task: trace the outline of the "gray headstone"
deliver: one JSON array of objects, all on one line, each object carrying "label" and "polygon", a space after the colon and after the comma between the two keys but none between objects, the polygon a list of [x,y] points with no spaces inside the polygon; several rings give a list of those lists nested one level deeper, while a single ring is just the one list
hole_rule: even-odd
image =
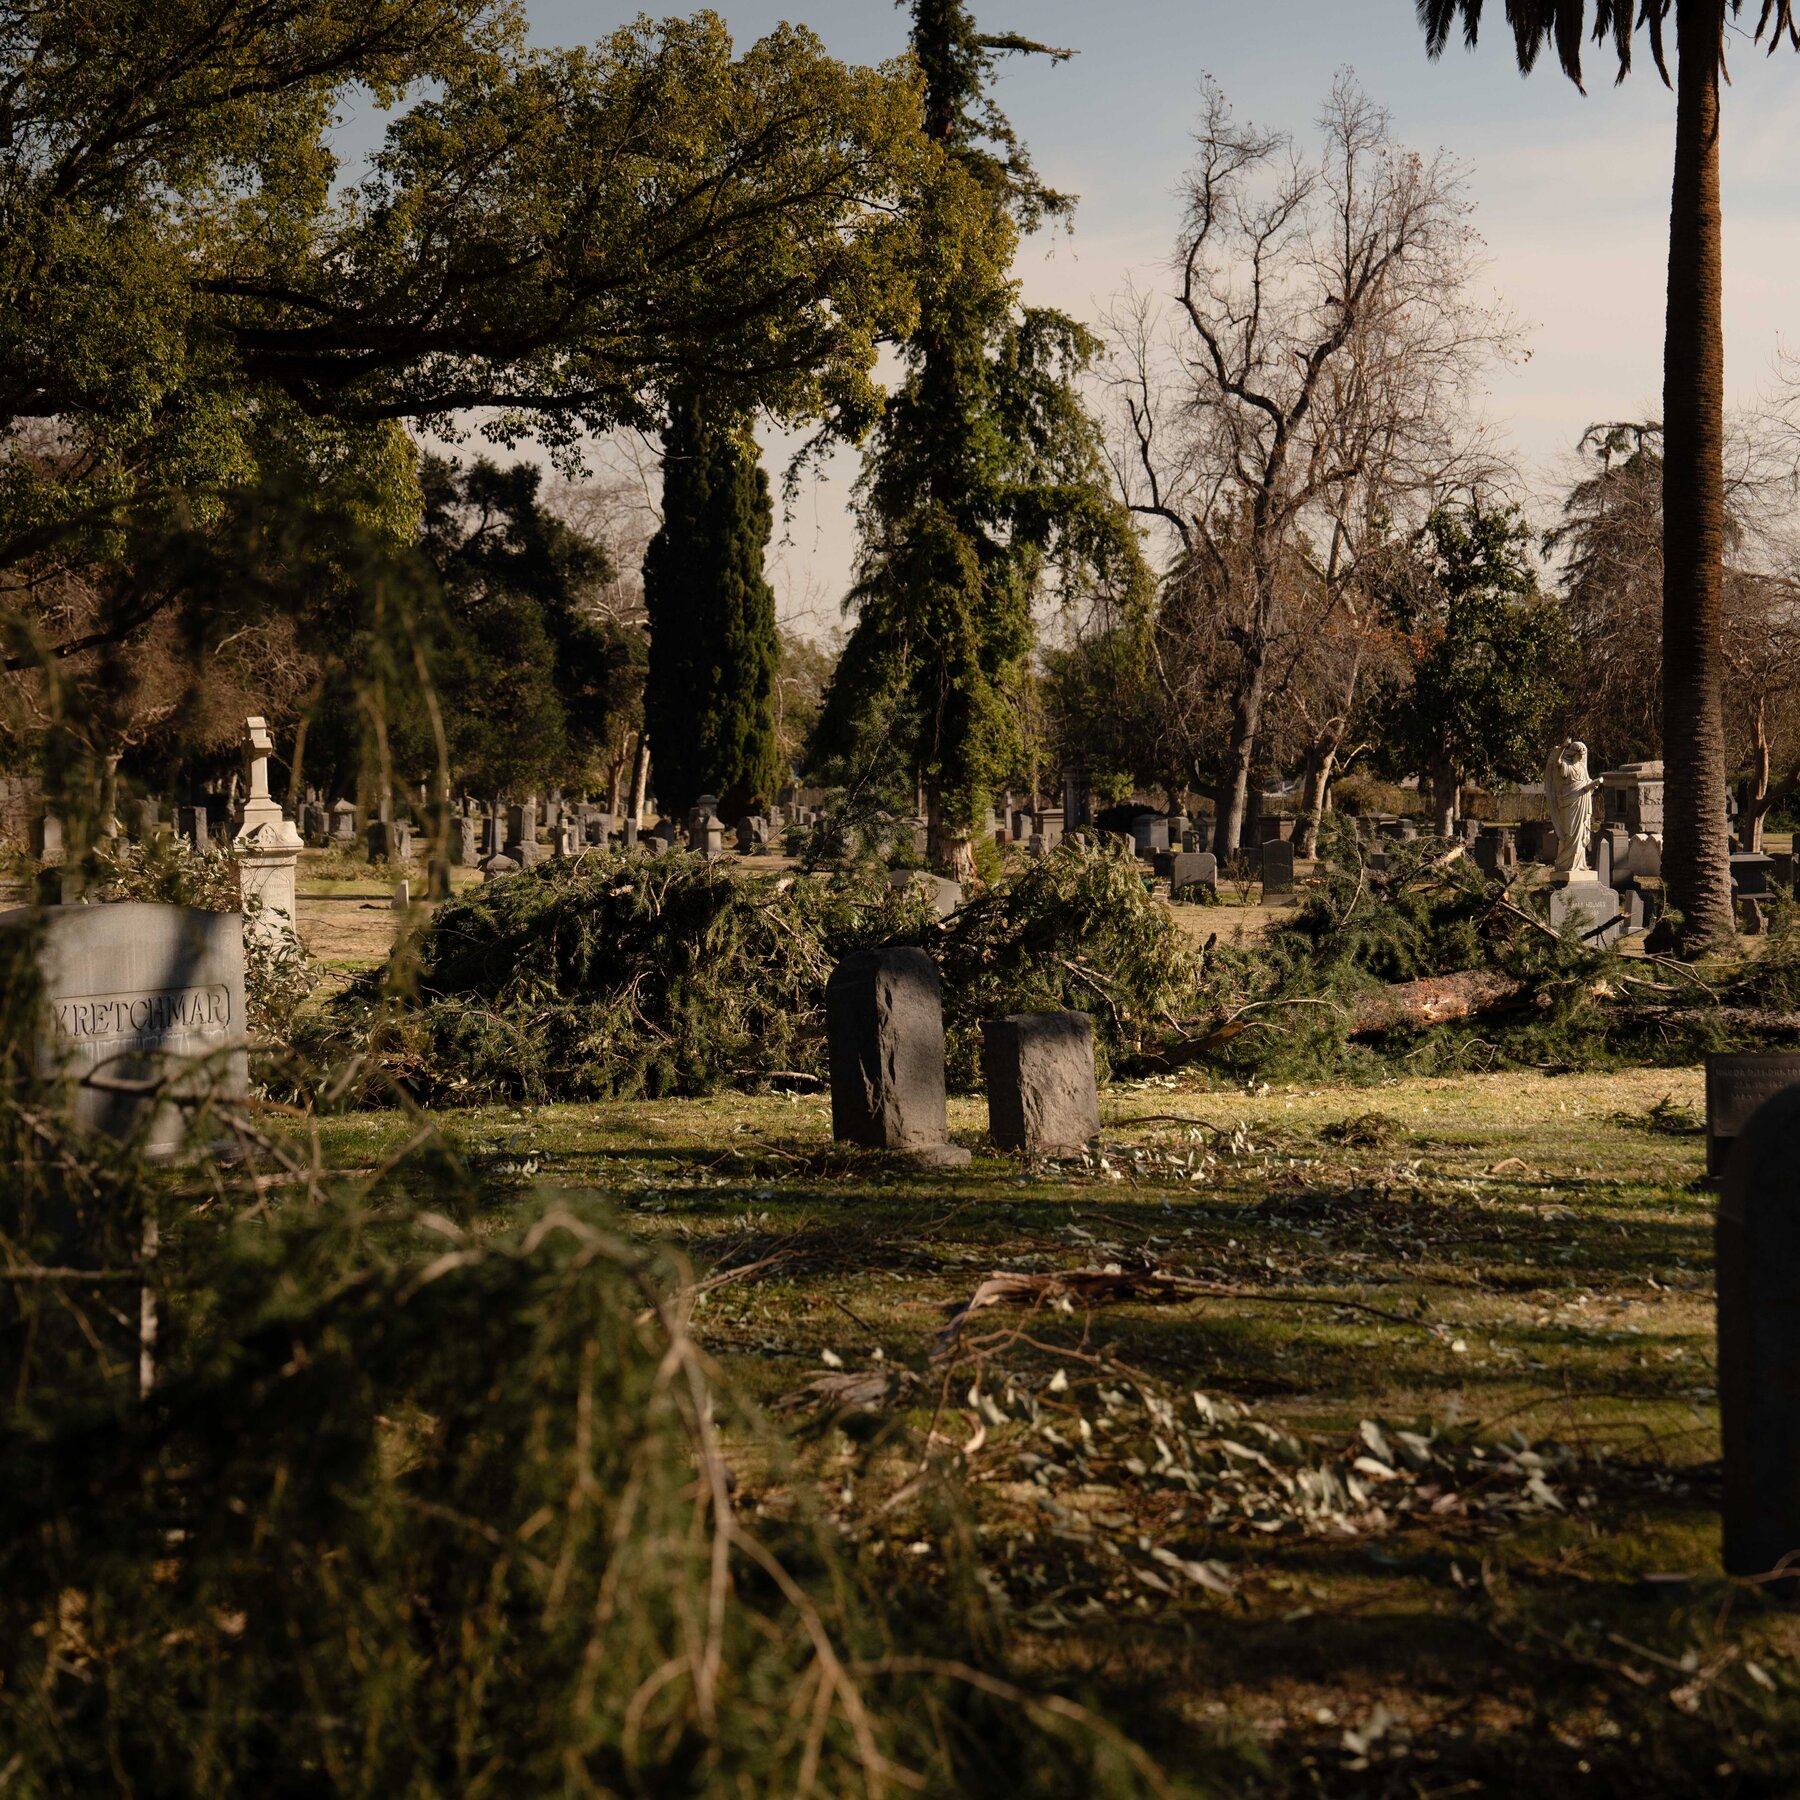
[{"label": "gray headstone", "polygon": [[898,889],[913,888],[929,901],[940,918],[950,916],[963,902],[963,890],[961,884],[950,878],[920,870],[893,870],[888,877],[888,886]]},{"label": "gray headstone", "polygon": [[476,867],[480,860],[481,821],[474,816],[460,815],[452,819],[448,846],[449,860],[453,866],[467,868]]},{"label": "gray headstone", "polygon": [[497,854],[488,858],[481,866],[484,879],[492,879],[517,872],[521,865],[513,859],[503,854]]},{"label": "gray headstone", "polygon": [[1712,1054],[1704,1058],[1708,1173],[1715,1178],[1724,1172],[1731,1146],[1760,1108],[1776,1095],[1800,1084],[1800,1053]]},{"label": "gray headstone", "polygon": [[352,842],[355,837],[355,805],[347,800],[340,800],[329,809],[329,838],[340,843]]},{"label": "gray headstone", "polygon": [[1216,892],[1218,884],[1217,857],[1210,851],[1184,852],[1173,855],[1171,862],[1170,879],[1172,896],[1178,897],[1186,890],[1198,888]]},{"label": "gray headstone", "polygon": [[827,984],[826,1005],[834,1137],[864,1146],[902,1151],[948,1167],[968,1162],[968,1152],[948,1143],[941,994],[936,968],[923,949],[897,947],[853,953],[835,969]]},{"label": "gray headstone", "polygon": [[1263,843],[1260,848],[1261,862],[1261,883],[1264,896],[1294,892],[1295,855],[1290,841],[1275,839]]},{"label": "gray headstone", "polygon": [[409,910],[411,903],[410,881],[403,879],[395,883],[391,903],[392,911],[403,912]]},{"label": "gray headstone", "polygon": [[639,839],[639,825],[637,819],[633,817],[627,817],[624,822],[622,834],[624,848],[629,850],[637,847]]},{"label": "gray headstone", "polygon": [[1167,852],[1170,848],[1169,824],[1166,818],[1145,813],[1133,820],[1132,832],[1136,853],[1141,857],[1149,858],[1160,852]]},{"label": "gray headstone", "polygon": [[1092,1022],[1084,1011],[1067,1010],[1047,1013],[1013,1015],[983,1024],[983,1050],[991,1136],[997,1147],[1034,1155],[1075,1154],[1100,1131]]},{"label": "gray headstone", "polygon": [[[39,959],[47,1011],[47,1034],[37,1047],[40,1071],[74,1078],[73,1115],[79,1125],[121,1139],[142,1128],[147,1149],[163,1152],[180,1146],[184,1130],[176,1097],[194,1099],[208,1093],[237,1100],[247,1093],[242,915],[136,902],[0,913],[0,928],[25,929],[39,920]],[[146,1091],[145,1083],[167,1083],[160,1091]]]},{"label": "gray headstone", "polygon": [[1591,947],[1607,947],[1623,933],[1624,921],[1617,892],[1603,881],[1591,879],[1551,887],[1548,891],[1548,920],[1553,930],[1561,931],[1567,923],[1574,923],[1582,941]]},{"label": "gray headstone", "polygon": [[207,810],[204,805],[181,807],[177,809],[177,835],[197,849],[204,849],[208,842],[209,823]]},{"label": "gray headstone", "polygon": [[[1800,1190],[1800,1088],[1791,1087],[1768,1099],[1748,1118],[1730,1153],[1716,1226],[1717,1370],[1723,1473],[1723,1563],[1728,1574],[1764,1576],[1800,1554],[1800,1329]],[[1795,1588],[1791,1579],[1780,1584],[1785,1596]]]},{"label": "gray headstone", "polygon": [[1738,898],[1767,898],[1773,891],[1774,864],[1771,857],[1761,853],[1732,853],[1729,859],[1734,893]]}]

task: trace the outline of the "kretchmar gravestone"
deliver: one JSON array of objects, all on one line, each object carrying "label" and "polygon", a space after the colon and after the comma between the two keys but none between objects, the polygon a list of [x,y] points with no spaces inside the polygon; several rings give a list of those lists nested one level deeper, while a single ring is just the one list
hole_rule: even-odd
[{"label": "kretchmar gravestone", "polygon": [[45,1020],[37,1055],[41,1073],[65,1075],[73,1080],[73,1116],[79,1125],[122,1139],[140,1131],[145,1148],[159,1152],[178,1148],[183,1138],[183,1116],[173,1097],[196,1098],[208,1092],[232,1100],[247,1092],[242,915],[127,901],[108,905],[22,909],[0,914],[0,929],[23,931],[39,926],[38,961],[44,988]]},{"label": "kretchmar gravestone", "polygon": [[1033,1155],[1075,1155],[1100,1131],[1092,1020],[1080,1010],[1013,1015],[983,1023],[983,1050],[991,1136],[997,1147]]},{"label": "kretchmar gravestone", "polygon": [[1707,1175],[1718,1178],[1724,1171],[1731,1145],[1762,1104],[1781,1091],[1800,1084],[1800,1053],[1709,1054],[1705,1059]]},{"label": "kretchmar gravestone", "polygon": [[[1730,1151],[1716,1229],[1717,1359],[1723,1478],[1723,1561],[1728,1574],[1761,1577],[1791,1562],[1800,1571],[1800,1309],[1800,1088],[1791,1087],[1763,1103],[1748,1120]],[[1791,1577],[1782,1587],[1791,1594],[1797,1582]]]},{"label": "kretchmar gravestone", "polygon": [[970,1152],[948,1142],[944,1043],[939,979],[930,957],[918,948],[896,947],[852,953],[833,971],[826,988],[828,1051],[834,1137],[865,1146],[899,1151],[944,1167],[967,1164]]}]

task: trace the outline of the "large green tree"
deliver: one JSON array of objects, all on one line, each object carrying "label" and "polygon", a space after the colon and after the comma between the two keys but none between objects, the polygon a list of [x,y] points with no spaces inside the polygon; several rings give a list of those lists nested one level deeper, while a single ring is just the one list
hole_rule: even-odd
[{"label": "large green tree", "polygon": [[1386,621],[1398,634],[1406,677],[1381,714],[1379,735],[1394,773],[1421,775],[1431,782],[1437,831],[1447,837],[1455,827],[1462,784],[1520,781],[1539,772],[1575,654],[1566,619],[1554,599],[1541,592],[1531,560],[1530,531],[1514,510],[1435,509],[1415,545],[1378,596]]},{"label": "large green tree", "polygon": [[663,523],[649,545],[644,564],[644,589],[651,636],[645,706],[657,798],[666,811],[684,812],[703,792],[715,795],[728,822],[771,800],[779,779],[775,686],[780,654],[773,592],[764,575],[764,559],[774,520],[769,485],[748,426],[720,417],[709,402],[687,394],[674,402],[663,438]]},{"label": "large green tree", "polygon": [[1021,232],[1070,209],[1069,199],[1045,187],[988,91],[998,59],[1009,54],[1067,55],[1017,35],[983,35],[964,0],[911,0],[913,52],[925,78],[920,133],[942,155],[920,216],[919,321],[902,350],[907,374],[878,427],[858,495],[863,549],[850,605],[857,619],[827,700],[818,740],[822,752],[854,767],[899,757],[926,790],[933,863],[958,877],[971,874],[973,830],[1005,771],[1020,761],[1015,700],[1032,637],[1032,604],[1048,573],[1090,572],[1127,585],[1137,580],[1136,543],[1109,493],[1095,430],[1074,385],[1097,347],[1083,327],[1057,312],[1022,307],[1009,271]]},{"label": "large green tree", "polygon": [[[570,455],[586,432],[659,420],[670,392],[698,374],[731,405],[857,433],[877,414],[876,346],[913,320],[909,197],[929,159],[917,136],[917,71],[844,67],[804,31],[783,27],[740,54],[716,14],[625,27],[585,50],[534,49],[510,0],[47,0],[0,20],[0,609],[31,614],[35,595],[71,572],[174,566],[136,553],[159,536],[217,534],[245,511],[241,496],[279,490],[290,509],[331,488],[356,491],[360,527],[404,554],[418,523],[419,495],[403,424],[465,429],[470,408],[507,444],[528,433]],[[45,616],[7,646],[16,665],[130,644],[195,590],[136,577],[107,583],[73,635]],[[363,95],[393,109],[384,140],[365,170],[340,167],[331,136],[342,107]]]},{"label": "large green tree", "polygon": [[[1663,730],[1667,809],[1663,868],[1687,944],[1697,947],[1733,932],[1725,785],[1725,737],[1722,707],[1721,596],[1725,542],[1720,99],[1726,20],[1743,12],[1742,0],[1591,0],[1594,41],[1611,44],[1621,80],[1630,68],[1635,29],[1646,28],[1657,69],[1669,83],[1664,38],[1672,16],[1677,50],[1675,147],[1664,363],[1664,422],[1668,499],[1664,511],[1663,636]],[[1582,42],[1588,26],[1589,0],[1502,0],[1522,72],[1529,72],[1543,47],[1552,44],[1565,73],[1580,86]],[[1458,17],[1473,47],[1483,12],[1482,0],[1416,0],[1431,54],[1440,54]],[[1783,34],[1800,47],[1792,0],[1762,0],[1755,33],[1774,49]]]}]

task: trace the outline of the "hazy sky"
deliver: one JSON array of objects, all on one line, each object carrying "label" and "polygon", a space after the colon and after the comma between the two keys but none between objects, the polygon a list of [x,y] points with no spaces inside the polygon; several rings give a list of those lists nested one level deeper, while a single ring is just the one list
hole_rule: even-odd
[{"label": "hazy sky", "polygon": [[[1548,473],[1591,420],[1653,416],[1659,405],[1673,102],[1645,55],[1621,88],[1602,55],[1593,56],[1585,98],[1547,59],[1528,80],[1516,74],[1509,35],[1492,22],[1474,54],[1455,44],[1438,64],[1428,63],[1409,0],[977,0],[984,27],[1019,30],[1079,52],[1061,67],[1018,58],[1009,63],[999,97],[1049,183],[1081,196],[1072,234],[1048,233],[1028,243],[1019,265],[1027,297],[1093,320],[1130,275],[1146,288],[1164,288],[1202,74],[1220,82],[1241,118],[1305,134],[1338,68],[1352,67],[1367,93],[1391,111],[1399,138],[1421,149],[1449,148],[1470,166],[1477,225],[1491,249],[1490,283],[1529,330],[1530,360],[1496,379],[1489,403],[1528,473]],[[1800,57],[1785,49],[1769,60],[1740,33],[1734,36],[1723,142],[1726,231],[1727,374],[1731,399],[1743,404],[1770,385],[1779,344],[1800,348],[1800,256],[1790,154],[1800,130]],[[852,549],[844,502],[855,459],[840,457],[832,478],[806,495],[774,572],[787,614],[818,629],[833,623]],[[717,8],[743,43],[785,18],[808,24],[845,60],[881,60],[903,48],[906,15],[889,0],[721,0]],[[533,33],[543,44],[588,41],[632,17],[636,10],[574,0],[527,0]]]}]

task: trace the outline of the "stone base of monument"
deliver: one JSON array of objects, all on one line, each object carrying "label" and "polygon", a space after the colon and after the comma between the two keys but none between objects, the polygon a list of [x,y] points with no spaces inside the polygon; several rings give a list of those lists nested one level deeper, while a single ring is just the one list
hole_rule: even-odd
[{"label": "stone base of monument", "polygon": [[1547,889],[1548,920],[1553,930],[1560,931],[1572,923],[1583,942],[1591,947],[1605,947],[1616,941],[1623,931],[1625,922],[1618,893],[1608,885],[1592,877],[1579,877]]},{"label": "stone base of monument", "polygon": [[37,1059],[40,1074],[69,1078],[75,1124],[121,1141],[131,1139],[153,1155],[177,1151],[187,1138],[183,1102],[242,1099],[248,1091],[242,915],[136,902],[21,910],[0,914],[0,930],[35,931],[46,1013]]},{"label": "stone base of monument", "polygon": [[934,1167],[960,1167],[970,1162],[970,1152],[948,1141],[944,1043],[939,979],[929,955],[916,948],[898,947],[852,953],[834,971],[826,987],[828,1050],[834,1138],[868,1147],[900,1152]]},{"label": "stone base of monument", "polygon": [[991,1137],[999,1148],[1034,1155],[1078,1155],[1100,1131],[1092,1021],[1083,1011],[1064,1011],[1009,1016],[983,1024],[983,1048]]}]

